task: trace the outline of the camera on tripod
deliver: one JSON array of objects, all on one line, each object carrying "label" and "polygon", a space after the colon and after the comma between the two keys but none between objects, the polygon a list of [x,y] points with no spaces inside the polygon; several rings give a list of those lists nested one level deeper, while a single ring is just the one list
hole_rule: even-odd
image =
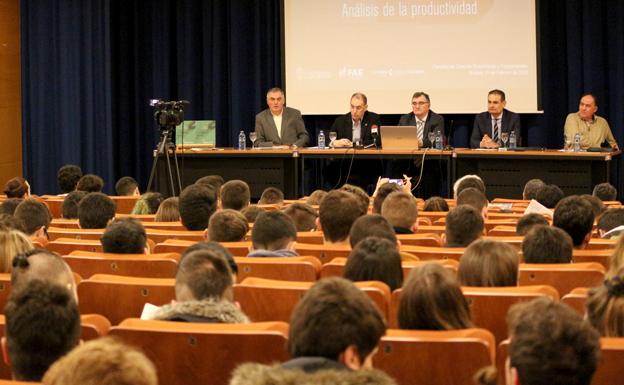
[{"label": "camera on tripod", "polygon": [[174,128],[179,125],[184,121],[184,106],[190,104],[187,100],[173,101],[165,101],[158,99],[150,99],[150,105],[156,108],[154,116],[156,122],[161,130]]}]

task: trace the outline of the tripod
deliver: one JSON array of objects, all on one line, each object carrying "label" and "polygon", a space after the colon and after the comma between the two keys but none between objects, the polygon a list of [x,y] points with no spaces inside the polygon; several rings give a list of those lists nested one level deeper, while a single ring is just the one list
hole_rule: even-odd
[{"label": "tripod", "polygon": [[153,164],[147,187],[147,191],[151,191],[152,183],[156,174],[157,166],[160,155],[164,155],[164,159],[166,163],[167,173],[170,186],[171,196],[177,196],[174,181],[169,151],[172,150],[178,189],[178,193],[180,193],[182,189],[181,185],[180,174],[175,146],[172,142],[172,134],[175,130],[175,126],[167,126],[161,130],[161,137],[160,141],[157,145],[157,147],[154,151]]}]

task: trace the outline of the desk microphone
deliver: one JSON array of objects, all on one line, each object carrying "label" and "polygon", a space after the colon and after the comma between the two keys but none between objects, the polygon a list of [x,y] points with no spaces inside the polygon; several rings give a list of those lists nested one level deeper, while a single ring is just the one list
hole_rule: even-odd
[{"label": "desk microphone", "polygon": [[377,143],[378,133],[378,126],[376,125],[372,125],[371,130],[371,135],[373,138],[373,143],[376,149],[378,147]]},{"label": "desk microphone", "polygon": [[454,126],[454,121],[455,120],[451,119],[450,125],[447,137],[447,143],[445,147],[444,146],[444,150],[448,150],[451,151],[454,149],[452,145],[451,144],[452,134]]}]

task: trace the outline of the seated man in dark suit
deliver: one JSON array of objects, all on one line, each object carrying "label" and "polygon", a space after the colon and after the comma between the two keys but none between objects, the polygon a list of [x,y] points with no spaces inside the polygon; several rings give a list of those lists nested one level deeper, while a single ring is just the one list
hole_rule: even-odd
[{"label": "seated man in dark suit", "polygon": [[496,89],[488,92],[488,111],[479,114],[475,116],[472,134],[470,144],[471,148],[498,148],[500,145],[500,134],[503,132],[508,133],[515,132],[516,144],[520,146],[520,136],[521,132],[519,115],[506,109],[505,92]]},{"label": "seated man in dark suit", "polygon": [[429,95],[423,92],[415,92],[412,97],[412,107],[413,111],[402,116],[399,121],[399,126],[416,126],[418,139],[421,147],[433,147],[433,145],[428,138],[428,133],[440,131],[440,133],[444,138],[444,118],[431,110],[430,109],[430,99]]},{"label": "seated man in dark suit", "polygon": [[333,143],[334,147],[351,147],[355,142],[365,146],[375,143],[379,148],[381,145],[380,139],[376,133],[376,129],[371,132],[371,128],[379,128],[379,115],[373,112],[368,111],[367,98],[365,94],[357,92],[353,94],[350,101],[350,112],[344,115],[337,117],[330,130],[337,133],[337,140]]},{"label": "seated man in dark suit", "polygon": [[294,145],[300,147],[307,145],[309,139],[302,116],[299,110],[284,106],[285,100],[283,91],[279,88],[275,87],[270,89],[267,93],[267,102],[268,108],[256,115],[255,124],[255,131],[257,135],[257,139],[256,146],[260,147],[281,146],[289,146]]}]

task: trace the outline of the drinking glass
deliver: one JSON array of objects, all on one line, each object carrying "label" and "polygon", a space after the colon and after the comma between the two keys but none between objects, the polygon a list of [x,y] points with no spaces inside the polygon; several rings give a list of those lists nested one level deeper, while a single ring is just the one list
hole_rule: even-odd
[{"label": "drinking glass", "polygon": [[255,142],[257,139],[257,135],[255,131],[249,133],[249,138],[252,143],[252,149],[255,148]]},{"label": "drinking glass", "polygon": [[507,146],[506,144],[508,140],[509,133],[507,132],[501,132],[501,140],[503,143],[503,148],[506,148]]},{"label": "drinking glass", "polygon": [[564,134],[564,151],[571,151],[572,149],[572,138],[567,135]]},{"label": "drinking glass", "polygon": [[435,133],[433,131],[429,131],[427,135],[428,135],[428,139],[430,143],[430,148],[434,148],[435,137]]},{"label": "drinking glass", "polygon": [[329,146],[331,148],[335,147],[334,146],[334,143],[337,138],[337,132],[333,131],[330,131],[329,136],[330,141]]}]

